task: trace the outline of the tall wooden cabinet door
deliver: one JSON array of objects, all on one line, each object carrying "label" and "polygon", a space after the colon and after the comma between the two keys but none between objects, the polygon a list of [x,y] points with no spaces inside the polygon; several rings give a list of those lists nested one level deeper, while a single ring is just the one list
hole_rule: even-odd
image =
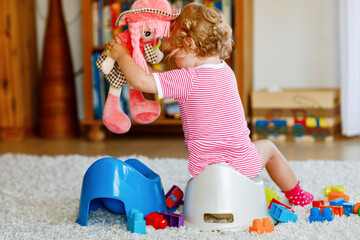
[{"label": "tall wooden cabinet door", "polygon": [[10,26],[11,22],[10,9],[11,1],[0,1],[0,46],[2,46],[0,61],[0,125],[1,129],[7,129],[12,128],[16,126],[15,113],[15,95],[14,86],[11,81],[13,78],[11,68],[11,61],[10,57],[11,53],[11,30]]},{"label": "tall wooden cabinet door", "polygon": [[20,139],[33,132],[36,121],[36,108],[37,104],[36,100],[38,84],[38,75],[36,41],[35,14],[35,4],[34,0],[13,0],[11,1],[0,1],[0,46],[2,46],[2,53],[0,59],[0,139]]}]

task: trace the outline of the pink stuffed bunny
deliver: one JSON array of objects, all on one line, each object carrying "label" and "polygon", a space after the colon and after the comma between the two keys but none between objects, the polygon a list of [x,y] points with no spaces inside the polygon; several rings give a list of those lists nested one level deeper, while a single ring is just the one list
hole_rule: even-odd
[{"label": "pink stuffed bunny", "polygon": [[[167,0],[136,0],[129,10],[121,13],[118,18],[116,24],[118,27],[128,25],[129,29],[121,33],[117,34],[124,44],[129,50],[132,57],[136,63],[149,73],[146,61],[153,64],[160,62],[163,56],[159,49],[160,39],[169,35],[171,21],[177,18],[181,14],[179,10],[171,12],[171,7]],[[110,83],[109,91],[105,105],[103,115],[103,123],[110,131],[118,134],[127,132],[130,128],[131,122],[127,115],[121,110],[120,101],[121,87],[128,83],[115,61],[109,57],[101,56],[97,62],[97,67],[103,72]],[[160,113],[161,109],[160,105],[155,101],[148,100],[144,98],[141,92],[130,86],[129,94],[130,108],[130,112],[134,121],[143,124],[147,124],[156,120]]]}]

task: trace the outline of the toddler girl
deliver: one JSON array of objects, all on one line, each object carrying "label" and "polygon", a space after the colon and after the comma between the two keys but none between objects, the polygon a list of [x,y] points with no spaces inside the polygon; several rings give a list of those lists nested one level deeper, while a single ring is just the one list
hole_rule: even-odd
[{"label": "toddler girl", "polygon": [[273,143],[267,140],[260,140],[252,142],[249,137],[250,131],[247,126],[242,105],[238,91],[236,78],[233,71],[223,60],[229,58],[232,50],[232,31],[221,13],[209,9],[202,5],[194,3],[185,6],[182,10],[180,15],[172,24],[170,36],[166,41],[171,51],[169,56],[173,58],[180,69],[163,72],[147,73],[134,62],[119,38],[115,38],[116,42],[111,41],[105,47],[111,51],[102,53],[117,61],[128,82],[138,90],[145,92],[158,94],[158,98],[172,98],[178,101],[180,110],[186,146],[189,151],[189,172],[192,177],[196,177],[200,173],[210,164],[225,163],[249,178],[256,177],[264,166],[273,180],[285,194],[291,204],[304,206],[313,200],[313,195],[302,190],[296,177],[285,158]]}]

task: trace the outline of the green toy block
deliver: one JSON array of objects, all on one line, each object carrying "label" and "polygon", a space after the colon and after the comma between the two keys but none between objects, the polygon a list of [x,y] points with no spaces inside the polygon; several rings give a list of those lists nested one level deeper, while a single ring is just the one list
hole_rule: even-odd
[{"label": "green toy block", "polygon": [[274,190],[267,188],[265,188],[266,200],[268,204],[270,203],[273,198],[276,198],[274,199],[279,200],[280,197],[279,196]]},{"label": "green toy block", "polygon": [[324,190],[325,197],[326,195],[327,197],[329,193],[334,190],[339,191],[345,193],[345,189],[343,185],[332,185],[334,186],[326,187]]}]

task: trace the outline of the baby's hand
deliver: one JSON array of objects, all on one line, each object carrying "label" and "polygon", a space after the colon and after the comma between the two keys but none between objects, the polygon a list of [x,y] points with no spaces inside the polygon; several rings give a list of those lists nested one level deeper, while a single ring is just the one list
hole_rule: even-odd
[{"label": "baby's hand", "polygon": [[129,51],[123,44],[121,40],[118,36],[115,36],[115,39],[111,41],[107,44],[105,46],[106,50],[103,53],[103,55],[108,56],[112,58],[116,61],[118,61],[120,57],[125,55],[129,55]]}]

